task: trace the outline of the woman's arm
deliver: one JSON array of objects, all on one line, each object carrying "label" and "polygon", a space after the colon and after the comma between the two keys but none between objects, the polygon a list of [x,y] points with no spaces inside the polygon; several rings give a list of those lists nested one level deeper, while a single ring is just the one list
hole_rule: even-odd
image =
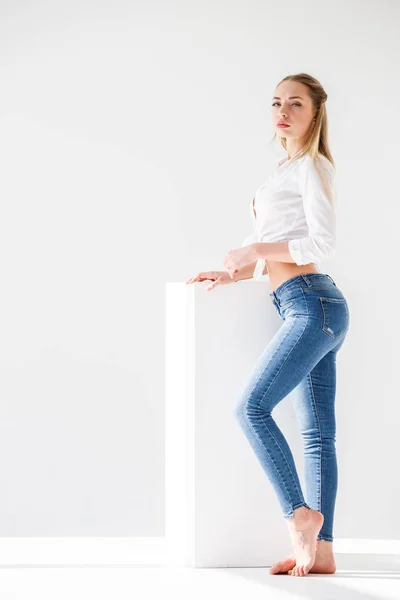
[{"label": "woman's arm", "polygon": [[[257,258],[240,269],[239,270],[238,272],[233,275],[233,281],[236,282],[242,280],[249,279],[253,278],[253,275],[257,260]],[[263,271],[263,275],[268,273],[268,269],[266,264]]]},{"label": "woman's arm", "polygon": [[309,232],[304,237],[278,242],[257,242],[253,244],[258,258],[268,259],[272,261],[296,263],[298,265],[313,263],[333,258],[335,253],[336,231],[336,193],[334,168],[327,159],[317,165],[309,158],[300,182],[300,191],[303,201],[303,208]]},{"label": "woman's arm", "polygon": [[253,245],[255,249],[256,254],[258,258],[268,259],[273,261],[294,263],[295,261],[290,253],[289,248],[289,241],[283,241],[281,242],[255,242]]}]

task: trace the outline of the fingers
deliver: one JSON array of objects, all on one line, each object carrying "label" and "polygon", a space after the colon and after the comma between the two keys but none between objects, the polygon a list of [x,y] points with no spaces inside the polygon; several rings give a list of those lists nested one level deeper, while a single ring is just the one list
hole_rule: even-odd
[{"label": "fingers", "polygon": [[199,281],[200,279],[200,274],[199,274],[195,276],[186,281],[186,284],[192,283],[196,281]]},{"label": "fingers", "polygon": [[214,277],[212,272],[201,272],[196,275],[185,282],[187,284],[197,282],[195,281],[201,282],[210,279],[210,280],[214,280],[215,278],[215,274]]},{"label": "fingers", "polygon": [[220,275],[215,281],[205,288],[207,290],[205,291],[210,291],[216,287],[218,285],[220,285],[223,279]]},{"label": "fingers", "polygon": [[205,288],[207,292],[211,290],[215,287],[223,282],[223,276],[218,274],[218,272],[202,272],[191,278],[184,283],[188,284],[210,280],[212,283]]},{"label": "fingers", "polygon": [[215,288],[214,287],[218,284],[219,278],[213,282],[205,288],[207,292],[211,290]]}]

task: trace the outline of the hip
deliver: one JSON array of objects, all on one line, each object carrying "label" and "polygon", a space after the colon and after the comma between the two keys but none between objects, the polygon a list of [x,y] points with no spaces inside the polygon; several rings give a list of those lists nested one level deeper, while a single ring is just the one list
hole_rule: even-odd
[{"label": "hip", "polygon": [[347,301],[343,293],[328,274],[318,272],[298,275],[286,280],[275,289],[269,295],[275,306],[280,317],[285,321],[295,319],[299,320],[299,325],[322,332],[328,337],[335,339],[346,334],[349,327],[350,315]]}]

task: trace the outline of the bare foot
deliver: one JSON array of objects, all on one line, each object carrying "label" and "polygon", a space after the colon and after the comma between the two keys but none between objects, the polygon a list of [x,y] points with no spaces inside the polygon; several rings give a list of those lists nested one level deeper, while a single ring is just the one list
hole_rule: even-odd
[{"label": "bare foot", "polygon": [[[332,574],[336,572],[336,565],[331,542],[327,542],[323,540],[317,540],[316,558],[314,564],[309,571],[309,573]],[[287,573],[292,574],[291,572],[296,564],[296,559],[294,554],[292,554],[278,562],[273,564],[269,571],[270,574],[283,574]],[[320,549],[326,546],[323,550]]]},{"label": "bare foot", "polygon": [[[316,557],[313,566],[310,568],[309,573],[332,574],[336,572],[336,565],[333,550],[333,543],[322,540],[317,540]],[[296,565],[296,558],[294,554],[292,554],[283,559],[283,560],[273,564],[269,571],[270,574],[280,574],[289,573],[291,576],[293,569]]]},{"label": "bare foot", "polygon": [[332,574],[336,572],[336,564],[333,552],[333,543],[323,540],[317,540],[317,549],[315,562],[309,572],[315,573],[326,574]]},{"label": "bare foot", "polygon": [[296,558],[294,554],[291,554],[278,562],[273,564],[269,570],[269,574],[283,574],[294,568],[296,565]]},{"label": "bare foot", "polygon": [[313,566],[316,558],[317,536],[323,524],[324,518],[322,513],[316,510],[304,507],[300,507],[294,511],[293,519],[286,519],[291,537],[296,561],[295,566],[290,571],[289,575],[302,576],[307,574]]}]

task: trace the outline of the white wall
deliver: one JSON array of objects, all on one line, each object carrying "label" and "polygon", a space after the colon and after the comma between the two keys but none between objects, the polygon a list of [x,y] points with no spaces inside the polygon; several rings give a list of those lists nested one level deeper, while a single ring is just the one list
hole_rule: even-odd
[{"label": "white wall", "polygon": [[164,536],[164,373],[165,281],[184,281],[201,269],[223,269],[223,257],[252,230],[247,205],[283,151],[269,143],[273,134],[270,117],[272,91],[283,76],[305,70],[320,79],[327,91],[331,149],[337,164],[337,186],[340,211],[337,256],[328,270],[348,296],[352,320],[346,352],[352,363],[352,376],[340,381],[338,404],[338,450],[341,462],[338,506],[347,507],[336,533],[347,537],[399,537],[395,520],[399,488],[397,459],[400,410],[398,399],[397,295],[398,171],[399,140],[397,56],[398,2],[257,2],[53,1],[17,0],[0,4],[0,255],[1,299],[0,352],[0,536],[63,535]]}]

